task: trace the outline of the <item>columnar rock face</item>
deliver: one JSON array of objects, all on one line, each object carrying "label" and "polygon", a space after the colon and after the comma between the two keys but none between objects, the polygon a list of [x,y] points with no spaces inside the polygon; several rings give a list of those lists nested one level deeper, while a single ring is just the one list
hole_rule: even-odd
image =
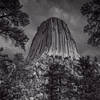
[{"label": "columnar rock face", "polygon": [[67,25],[67,24],[64,23],[64,21],[54,17],[52,18],[50,18],[42,23],[38,28],[37,32],[32,42],[29,52],[27,59],[27,61],[30,61],[36,59],[34,58],[38,58],[45,52],[43,51],[47,51],[47,54],[50,55],[56,56],[54,55],[65,57],[71,57],[71,59],[75,59],[79,58],[79,53],[78,55],[76,44],[73,38],[72,37]]}]

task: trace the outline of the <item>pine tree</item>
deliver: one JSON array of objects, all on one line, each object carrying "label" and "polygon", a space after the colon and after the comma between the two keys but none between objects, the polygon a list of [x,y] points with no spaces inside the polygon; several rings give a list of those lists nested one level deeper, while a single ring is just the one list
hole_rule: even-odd
[{"label": "pine tree", "polygon": [[23,28],[27,25],[29,24],[29,16],[21,10],[22,6],[19,1],[20,0],[0,0],[0,35],[6,39],[9,39],[13,41],[11,42],[15,44],[13,45],[20,47],[25,50],[25,45],[28,40],[28,38],[26,34],[24,32]]},{"label": "pine tree", "polygon": [[44,78],[45,76],[48,80],[48,83],[44,86],[45,88],[45,93],[47,94],[48,98],[48,100],[61,100],[70,99],[72,98],[74,93],[75,93],[74,91],[74,87],[73,83],[75,79],[74,78],[76,77],[72,76],[75,74],[72,73],[72,69],[70,69],[69,70],[69,65],[70,67],[71,68],[72,66],[70,64],[70,60],[68,59],[67,65],[63,62],[65,61],[60,58],[62,57],[58,57],[56,58],[52,58],[54,59],[52,63],[49,63],[48,67],[49,67],[48,71],[44,74]]},{"label": "pine tree", "polygon": [[88,1],[82,5],[81,10],[82,15],[86,17],[87,19],[87,25],[85,25],[84,30],[84,32],[88,33],[89,36],[88,43],[94,46],[99,46],[100,44],[100,0],[92,0]]},{"label": "pine tree", "polygon": [[100,69],[96,57],[94,61],[90,60],[90,59],[89,55],[88,57],[84,57],[80,58],[79,62],[78,63],[75,67],[75,70],[80,78],[75,82],[75,84],[77,88],[77,95],[79,99],[80,100],[99,100],[100,96]]}]

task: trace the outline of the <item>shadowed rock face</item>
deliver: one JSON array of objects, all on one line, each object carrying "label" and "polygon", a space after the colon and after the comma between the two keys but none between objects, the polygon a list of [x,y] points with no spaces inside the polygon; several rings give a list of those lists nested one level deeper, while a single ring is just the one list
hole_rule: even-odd
[{"label": "shadowed rock face", "polygon": [[77,59],[79,56],[78,52],[77,54],[77,49],[76,44],[73,38],[72,37],[70,32],[67,26],[68,25],[64,23],[64,21],[57,18],[51,18],[45,21],[39,26],[36,34],[32,42],[29,53],[27,59],[28,61],[33,60],[35,59],[33,58],[38,58],[45,52],[43,51],[47,51],[48,56],[49,55],[51,55],[56,56],[54,55],[65,57],[71,57],[73,59]]}]

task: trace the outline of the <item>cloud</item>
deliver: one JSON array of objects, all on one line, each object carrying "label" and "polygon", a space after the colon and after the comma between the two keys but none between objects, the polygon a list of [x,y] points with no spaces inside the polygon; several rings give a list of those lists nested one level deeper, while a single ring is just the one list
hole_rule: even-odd
[{"label": "cloud", "polygon": [[20,0],[20,1],[23,5],[27,4],[28,0]]},{"label": "cloud", "polygon": [[[60,8],[70,13],[73,13],[79,11],[83,3],[87,1],[88,0],[46,0],[50,6],[51,5],[52,5]],[[41,0],[43,1],[45,0]]]},{"label": "cloud", "polygon": [[58,17],[59,18],[68,20],[69,16],[65,11],[62,11],[64,10],[56,7],[52,7],[49,12],[49,16],[52,17]]}]

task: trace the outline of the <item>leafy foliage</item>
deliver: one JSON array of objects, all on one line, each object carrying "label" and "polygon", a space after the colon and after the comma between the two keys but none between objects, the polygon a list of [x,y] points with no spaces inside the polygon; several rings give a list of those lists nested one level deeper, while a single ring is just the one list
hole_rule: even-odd
[{"label": "leafy foliage", "polygon": [[79,77],[79,78],[76,82],[75,80],[75,84],[77,88],[77,95],[80,100],[99,100],[100,96],[99,94],[100,92],[100,71],[99,66],[95,58],[94,62],[93,60],[92,62],[89,57],[84,57],[80,58],[80,59],[78,63],[75,67],[75,71],[76,71]]},{"label": "leafy foliage", "polygon": [[22,98],[24,99],[28,97],[28,93],[26,85],[30,83],[29,82],[31,78],[32,77],[28,75],[30,75],[30,71],[25,69],[24,61],[23,56],[23,55],[19,53],[18,55],[17,53],[12,61],[7,55],[1,55],[0,58],[0,100],[12,100],[16,99],[17,100],[21,99],[22,100]]},{"label": "leafy foliage", "polygon": [[63,65],[56,63],[57,64],[52,64],[49,66],[50,68],[48,72],[49,73],[44,75],[49,78],[48,80],[48,84],[46,84],[46,92],[48,96],[48,100],[62,100],[66,99],[71,98],[71,90],[73,89],[70,89],[74,87],[70,86],[72,83],[67,82],[69,81],[69,77],[70,78],[74,75],[71,75],[65,65]]},{"label": "leafy foliage", "polygon": [[0,58],[0,100],[6,100],[7,97],[9,99],[7,100],[12,100],[16,99],[17,100],[30,99],[30,98],[34,100],[60,100],[71,99],[73,98],[79,100],[99,100],[100,96],[100,71],[97,59],[92,60],[91,61],[89,57],[83,57],[81,58],[77,61],[72,61],[68,58],[66,58],[63,60],[59,57],[56,56],[55,58],[51,56],[51,57],[47,55],[40,58],[36,63],[34,61],[33,63],[29,65],[25,65],[25,63],[23,55],[20,53],[19,53],[15,55],[13,60],[12,60],[6,55],[1,55]]},{"label": "leafy foliage", "polygon": [[26,36],[24,33],[23,28],[24,27],[29,24],[29,16],[21,10],[22,5],[20,4],[19,0],[7,0],[9,1],[4,0],[0,0],[0,35],[7,39],[8,39],[10,38],[13,42],[15,45],[16,46],[21,46],[22,49],[25,49],[25,44],[28,40],[27,34]]},{"label": "leafy foliage", "polygon": [[[61,57],[57,57],[55,58],[51,56],[48,56],[48,55],[44,57],[41,57],[38,61],[34,66],[33,68],[35,73],[34,72],[35,79],[34,77],[35,81],[33,82],[36,82],[33,87],[34,87],[35,92],[33,92],[33,98],[37,100],[64,100],[70,98],[74,97],[73,96],[74,91],[74,87],[72,82],[73,82],[72,80],[76,80],[74,79],[76,76],[74,78],[74,74],[72,68],[72,63],[71,61],[67,59],[63,60],[62,59]],[[72,79],[71,82],[70,79],[71,79]],[[73,94],[72,92],[73,90]]]},{"label": "leafy foliage", "polygon": [[89,36],[88,43],[94,46],[100,46],[100,0],[92,0],[90,1],[89,1],[82,5],[84,6],[81,7],[81,11],[82,15],[86,17],[87,19],[87,24],[84,28],[84,32],[88,33],[90,37]]},{"label": "leafy foliage", "polygon": [[0,100],[6,100],[8,97],[8,100],[13,100],[14,96],[16,99],[18,96],[16,89],[17,91],[17,86],[15,89],[14,82],[11,77],[14,70],[14,66],[12,62],[12,59],[11,61],[7,55],[0,55]]},{"label": "leafy foliage", "polygon": [[35,63],[33,67],[30,67],[31,71],[33,71],[34,74],[33,82],[31,85],[29,91],[30,89],[31,96],[33,99],[40,100],[63,100],[67,99],[86,100],[99,100],[100,94],[99,96],[100,90],[100,74],[98,62],[96,58],[94,60],[90,60],[90,58],[88,57],[83,57],[78,60],[72,61],[69,58],[62,60],[61,57],[57,57],[53,58],[52,56],[47,56],[43,58],[40,58],[37,63]]}]

